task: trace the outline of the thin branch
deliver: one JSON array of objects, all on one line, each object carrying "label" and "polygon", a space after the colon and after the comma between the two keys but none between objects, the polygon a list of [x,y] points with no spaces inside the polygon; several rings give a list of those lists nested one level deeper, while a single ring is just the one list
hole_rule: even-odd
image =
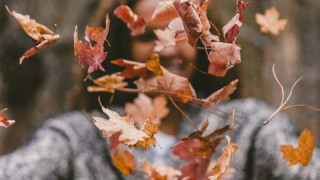
[{"label": "thin branch", "polygon": [[304,107],[309,108],[316,111],[320,112],[320,108],[316,108],[308,105],[300,104],[297,104],[293,105],[289,105],[285,107],[282,108],[281,111],[294,107]]},{"label": "thin branch", "polygon": [[218,36],[222,36],[221,35],[218,29],[213,22],[209,21],[210,25],[214,28],[218,35]]},{"label": "thin branch", "polygon": [[8,108],[6,108],[2,110],[0,112],[1,113],[8,110]]},{"label": "thin branch", "polygon": [[203,74],[212,75],[209,73],[201,70],[191,63],[190,62],[190,67],[191,65],[194,69]]},{"label": "thin branch", "polygon": [[275,71],[275,64],[273,64],[272,69],[273,75],[277,83],[281,89],[282,97],[282,99],[280,105],[280,107],[282,103],[283,105],[284,97],[284,91],[283,87],[277,77]]}]

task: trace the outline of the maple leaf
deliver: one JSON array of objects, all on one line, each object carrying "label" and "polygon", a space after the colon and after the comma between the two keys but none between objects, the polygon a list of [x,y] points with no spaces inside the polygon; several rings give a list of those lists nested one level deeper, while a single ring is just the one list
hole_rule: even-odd
[{"label": "maple leaf", "polygon": [[[235,80],[234,80],[229,84],[220,89],[213,93],[204,100],[206,101],[203,105],[204,108],[212,103],[217,104],[219,104],[220,101],[225,100],[230,100],[229,94],[230,96],[236,89],[237,84],[239,80],[237,79]],[[211,103],[206,103],[209,102]]]},{"label": "maple leaf", "polygon": [[241,57],[240,52],[241,48],[236,45],[230,44],[231,43],[216,42],[212,42],[211,46],[211,50],[209,54],[208,59],[210,62],[210,64],[208,68],[208,72],[216,76],[221,76],[221,77],[225,76],[226,72],[236,64],[242,63],[241,62]]},{"label": "maple leaf", "polygon": [[142,147],[144,151],[146,150],[149,145],[151,145],[155,147],[156,143],[156,139],[155,139],[154,135],[157,134],[159,126],[159,123],[155,124],[153,124],[152,119],[154,118],[149,117],[145,123],[144,124],[142,128],[142,131],[149,137],[144,137],[144,140],[139,140],[136,144],[128,146],[137,148]]},{"label": "maple leaf", "polygon": [[228,143],[227,145],[223,147],[223,154],[218,158],[217,163],[214,167],[213,170],[213,175],[208,177],[211,180],[215,180],[220,179],[222,175],[226,172],[228,168],[232,163],[233,157],[238,148],[238,147],[235,143],[231,142],[231,138],[228,136],[226,136]]},{"label": "maple leaf", "polygon": [[94,123],[97,127],[99,129],[103,131],[103,137],[111,137],[113,134],[118,133],[122,133],[119,137],[119,141],[124,144],[129,145],[134,145],[139,141],[143,141],[144,139],[150,137],[142,131],[137,129],[134,125],[133,119],[129,116],[126,116],[122,117],[117,113],[106,108],[101,105],[103,112],[108,115],[109,119],[109,120],[104,119],[99,117],[93,117]]},{"label": "maple leaf", "polygon": [[154,30],[155,35],[157,36],[158,40],[155,41],[155,45],[156,44],[153,51],[155,52],[159,52],[163,50],[165,47],[177,45],[176,44],[175,32],[171,30],[168,28],[167,28],[163,30],[159,29]]},{"label": "maple leaf", "polygon": [[115,74],[107,75],[106,75],[94,80],[93,82],[99,86],[88,86],[87,89],[90,92],[107,92],[114,93],[116,88],[123,88],[127,86],[128,84],[128,83],[123,81],[124,79],[125,78],[118,73],[113,73]]},{"label": "maple leaf", "polygon": [[154,98],[153,100],[144,94],[139,94],[137,98],[134,99],[134,103],[126,103],[125,106],[125,112],[128,114],[132,115],[132,116],[134,120],[137,124],[141,124],[149,117],[154,117],[152,121],[154,123],[160,123],[162,118],[166,117],[167,116],[169,112],[169,108],[165,107],[167,106],[167,101],[165,97],[161,95]]},{"label": "maple leaf", "polygon": [[132,36],[136,36],[144,33],[145,31],[145,23],[146,25],[144,18],[139,16],[134,13],[133,12],[128,6],[124,5],[120,5],[114,10],[114,14],[125,23],[126,23],[128,28],[131,30],[131,34]]},{"label": "maple leaf", "polygon": [[132,61],[121,59],[118,59],[111,61],[111,63],[120,66],[127,68],[119,74],[126,78],[133,78],[138,76],[139,77],[146,77],[151,76],[149,75],[153,73],[148,73],[148,69],[145,64]]},{"label": "maple leaf", "polygon": [[[99,27],[86,27],[85,38],[87,42],[81,43],[83,42],[78,40],[78,31],[77,26],[75,26],[74,39],[74,55],[79,55],[79,61],[78,63],[82,65],[89,65],[88,72],[89,74],[98,69],[98,68],[103,71],[105,71],[101,64],[106,58],[108,52],[104,52],[104,48],[103,44],[106,39],[109,29],[110,22],[108,14],[106,16],[106,26],[105,28]],[[96,42],[92,47],[90,40],[92,40]]]},{"label": "maple leaf", "polygon": [[156,24],[165,22],[170,20],[179,16],[173,4],[173,0],[164,0],[159,2],[153,14],[152,15],[151,20],[148,22],[151,24]]},{"label": "maple leaf", "polygon": [[262,14],[256,13],[255,17],[256,19],[256,23],[260,25],[260,31],[264,33],[270,33],[274,35],[278,35],[280,32],[281,31],[285,29],[287,23],[287,19],[279,19],[279,13],[275,7],[271,7],[271,8],[265,10],[265,14]]},{"label": "maple leaf", "polygon": [[30,36],[34,43],[38,45],[26,51],[22,56],[19,61],[19,64],[22,64],[25,59],[30,57],[36,54],[41,51],[41,50],[54,43],[61,38],[59,34],[53,34],[55,33],[45,26],[36,22],[34,19],[30,19],[30,15],[23,15],[18,13],[14,11],[11,11],[8,6],[5,6],[8,13],[16,19],[19,23],[28,36]]},{"label": "maple leaf", "polygon": [[141,165],[141,169],[146,173],[147,177],[153,180],[177,180],[180,178],[181,174],[181,172],[171,167],[156,163],[157,164],[149,164],[148,162],[144,161],[143,161]]},{"label": "maple leaf", "polygon": [[8,109],[6,108],[0,111],[0,126],[7,128],[15,124],[15,121],[13,120],[8,120],[8,119],[2,112],[6,111]]},{"label": "maple leaf", "polygon": [[288,161],[289,161],[288,167],[294,165],[298,163],[302,164],[303,166],[307,166],[311,160],[314,148],[314,142],[313,144],[314,138],[308,129],[305,129],[301,134],[298,140],[298,147],[294,149],[292,145],[281,145],[280,149],[283,154],[283,160]]},{"label": "maple leaf", "polygon": [[126,176],[130,175],[133,172],[135,172],[137,166],[134,162],[134,155],[128,151],[122,151],[122,153],[118,147],[115,152],[115,154],[110,153],[111,158],[114,165],[117,169],[118,169]]}]

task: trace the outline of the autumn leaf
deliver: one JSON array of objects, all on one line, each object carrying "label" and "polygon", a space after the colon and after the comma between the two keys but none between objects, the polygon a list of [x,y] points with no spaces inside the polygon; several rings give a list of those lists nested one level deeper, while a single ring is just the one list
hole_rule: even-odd
[{"label": "autumn leaf", "polygon": [[159,2],[153,14],[152,15],[151,20],[148,22],[151,24],[156,24],[163,23],[179,16],[173,4],[173,0],[164,0]]},{"label": "autumn leaf", "polygon": [[147,178],[149,178],[152,180],[177,180],[180,178],[181,174],[181,172],[171,167],[156,163],[157,164],[149,164],[148,162],[144,161],[143,161],[141,165],[141,169],[146,173]]},{"label": "autumn leaf", "polygon": [[[229,84],[218,90],[205,99],[206,102],[203,105],[203,107],[209,106],[212,103],[217,104],[219,104],[220,101],[226,100],[230,100],[229,94],[230,95],[236,90],[237,82],[238,84],[238,79],[237,79],[235,80],[234,80]],[[208,103],[209,101],[210,103]]]},{"label": "autumn leaf", "polygon": [[130,116],[126,116],[122,117],[117,113],[106,108],[101,105],[103,112],[108,115],[109,119],[109,120],[104,119],[99,117],[93,117],[94,123],[97,127],[98,129],[103,131],[103,137],[110,137],[114,134],[116,133],[120,133],[119,140],[122,143],[128,145],[134,145],[139,141],[144,141],[144,138],[148,138],[149,137],[147,134],[140,130],[135,127],[134,124],[133,120]]},{"label": "autumn leaf", "polygon": [[118,59],[111,61],[111,63],[120,66],[127,68],[119,74],[125,78],[134,78],[138,76],[139,77],[145,77],[152,76],[153,73],[149,72],[147,71],[149,71],[146,65],[145,64],[132,61],[130,61],[122,59]]},{"label": "autumn leaf", "polygon": [[87,89],[90,92],[107,92],[114,93],[117,88],[123,88],[127,86],[128,84],[128,83],[123,81],[124,79],[125,78],[118,73],[113,73],[115,74],[107,75],[103,76],[93,81],[97,86],[88,86]]},{"label": "autumn leaf", "polygon": [[[79,61],[78,63],[82,65],[89,65],[88,72],[89,74],[98,69],[98,68],[103,71],[105,71],[101,64],[106,58],[108,52],[104,52],[104,48],[103,44],[106,39],[109,29],[110,22],[108,14],[106,16],[106,26],[105,28],[99,27],[87,27],[86,29],[85,36],[85,40],[88,42],[81,43],[83,42],[78,40],[78,31],[77,26],[75,27],[74,38],[74,55],[79,55]],[[96,42],[92,47],[92,45],[90,41],[91,40],[92,40]]]},{"label": "autumn leaf", "polygon": [[292,145],[281,145],[280,150],[282,153],[283,151],[283,160],[288,161],[289,161],[288,167],[294,165],[298,163],[302,164],[303,166],[307,166],[312,159],[313,149],[314,151],[314,145],[313,140],[314,142],[314,137],[313,137],[308,129],[305,129],[301,134],[298,140],[298,147],[294,149]]},{"label": "autumn leaf", "polygon": [[8,120],[8,119],[2,112],[6,111],[8,109],[6,108],[0,111],[0,126],[7,128],[15,124],[15,121],[13,120]]},{"label": "autumn leaf", "polygon": [[280,32],[281,31],[285,29],[287,23],[287,19],[279,19],[279,13],[275,7],[271,7],[271,8],[265,10],[265,14],[262,14],[256,13],[255,17],[256,19],[256,23],[260,25],[260,31],[264,33],[270,33],[274,35],[278,35]]},{"label": "autumn leaf", "polygon": [[162,119],[167,116],[169,112],[169,108],[165,107],[167,106],[167,101],[165,97],[161,95],[154,98],[153,100],[147,96],[143,94],[139,94],[137,98],[134,99],[134,103],[126,103],[125,106],[125,112],[128,114],[132,115],[132,116],[134,120],[138,125],[143,123],[149,117],[154,117],[152,121],[154,123],[161,123],[161,119]]},{"label": "autumn leaf", "polygon": [[110,154],[112,161],[115,167],[119,170],[126,176],[130,175],[133,172],[135,172],[137,166],[134,162],[134,155],[128,151],[122,151],[122,153],[118,147],[115,152],[115,154],[111,153]]},{"label": "autumn leaf", "polygon": [[132,12],[132,11],[129,6],[124,5],[120,5],[114,10],[114,14],[125,23],[126,23],[128,28],[132,31],[131,34],[132,36],[136,36],[144,33],[145,31],[145,23],[146,25],[144,18],[139,16]]},{"label": "autumn leaf", "polygon": [[217,42],[213,42],[211,45],[211,49],[212,49],[209,54],[208,59],[210,62],[210,64],[208,68],[208,72],[216,76],[223,77],[227,72],[227,71],[235,65],[241,63],[241,57],[240,52],[241,48],[236,45],[231,44],[229,43]]},{"label": "autumn leaf", "polygon": [[227,142],[228,140],[228,145],[224,146],[223,149],[223,154],[218,158],[217,163],[214,167],[213,170],[213,175],[208,177],[211,180],[217,180],[221,178],[227,170],[228,168],[232,163],[233,157],[235,153],[238,149],[238,145],[234,144],[236,143],[231,142],[231,138],[228,136],[226,136]]},{"label": "autumn leaf", "polygon": [[60,39],[60,35],[56,34],[44,25],[40,24],[33,19],[32,18],[31,20],[29,15],[23,15],[18,13],[14,11],[11,11],[8,6],[5,6],[8,13],[16,19],[19,23],[28,36],[30,36],[33,41],[36,45],[36,46],[30,49],[23,54],[19,61],[19,64],[22,64],[25,59],[30,57],[36,54],[41,51],[41,50],[54,43],[58,40]]}]

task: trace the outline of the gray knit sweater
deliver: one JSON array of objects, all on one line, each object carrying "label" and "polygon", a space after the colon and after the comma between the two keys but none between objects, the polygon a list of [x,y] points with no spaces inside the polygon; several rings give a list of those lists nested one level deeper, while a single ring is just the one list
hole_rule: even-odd
[{"label": "gray knit sweater", "polygon": [[[117,169],[112,165],[107,146],[106,139],[101,138],[101,134],[88,117],[80,112],[69,112],[48,120],[35,134],[30,142],[12,153],[1,157],[0,160],[0,179],[86,179],[125,179]],[[320,179],[320,159],[319,149],[315,148],[312,161],[306,168],[300,165],[288,167],[286,162],[282,160],[282,154],[280,151],[280,145],[285,144],[292,144],[296,147],[299,133],[294,129],[285,115],[281,114],[267,125],[263,127],[262,123],[275,109],[271,106],[261,101],[252,98],[250,99],[231,101],[220,105],[219,108],[231,112],[233,106],[236,107],[237,118],[236,129],[233,135],[233,139],[239,146],[239,150],[236,152],[232,166],[236,169],[236,174],[233,179],[257,179],[261,180],[266,179],[312,179],[316,180]],[[203,121],[207,119],[208,115],[208,111],[194,108],[188,111],[189,116],[200,126]],[[210,127],[218,127],[231,121],[209,112]],[[145,153],[138,150],[132,150],[138,160],[143,158],[148,159],[153,156],[154,151],[150,148]],[[188,134],[193,131],[192,127],[187,121],[183,120],[180,126],[179,136]],[[168,154],[168,164],[179,168],[180,162],[173,154]],[[143,179],[142,173],[138,170],[136,174],[132,175],[129,179]],[[219,152],[215,155],[219,156],[221,152]]]}]

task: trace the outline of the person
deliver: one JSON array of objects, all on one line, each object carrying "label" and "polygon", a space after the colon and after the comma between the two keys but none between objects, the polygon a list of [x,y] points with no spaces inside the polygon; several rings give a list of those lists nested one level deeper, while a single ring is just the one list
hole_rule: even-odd
[{"label": "person", "polygon": [[[90,116],[82,112],[72,111],[50,118],[35,134],[30,142],[13,152],[0,158],[0,179],[126,179],[113,165],[109,155],[108,145],[92,122]],[[223,110],[229,111],[236,106],[237,119],[238,123],[233,133],[233,141],[240,146],[234,157],[232,167],[236,169],[233,179],[320,179],[319,150],[315,147],[312,162],[306,167],[298,166],[288,167],[286,162],[281,160],[280,145],[296,142],[298,137],[298,133],[291,124],[288,118],[283,114],[278,115],[273,121],[266,126],[261,124],[275,111],[274,107],[254,98],[227,101],[218,106]],[[183,135],[187,135],[195,129],[186,121],[179,111],[171,107],[171,112],[162,122],[160,128],[160,139],[169,139],[168,145],[166,141],[158,140],[163,147],[163,152],[156,148],[149,148],[145,151],[131,150],[138,159],[145,158],[154,162],[158,161],[178,168],[181,162],[170,153],[165,152]],[[169,47],[160,53],[161,64],[178,74],[188,77],[192,75],[191,69],[186,67],[185,62],[195,62],[197,54],[195,49],[190,47],[186,44],[180,44],[174,47]],[[210,122],[210,126],[217,127],[230,122],[217,115],[208,113],[199,109],[190,107],[184,107],[185,111],[198,127],[208,118]],[[149,39],[143,36],[132,39],[131,48],[132,59],[143,62],[152,48],[154,39]],[[141,0],[128,2],[135,13],[144,17],[150,17],[150,12],[156,6],[156,1]],[[141,179],[145,177],[138,168],[137,172],[128,178]],[[105,116],[97,111],[92,111],[91,116]],[[121,114],[121,109],[115,108],[117,112]],[[184,62],[174,66],[175,62]]]}]

